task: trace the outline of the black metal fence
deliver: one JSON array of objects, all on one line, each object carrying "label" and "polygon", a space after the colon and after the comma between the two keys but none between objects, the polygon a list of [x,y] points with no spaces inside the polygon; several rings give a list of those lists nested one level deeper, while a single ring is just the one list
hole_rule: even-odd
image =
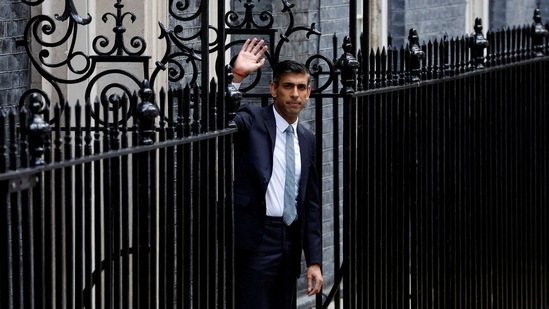
[{"label": "black metal fence", "polygon": [[448,40],[420,45],[415,32],[410,30],[410,45],[401,49],[372,53],[360,63],[370,68],[365,70],[363,87],[371,90],[355,93],[353,99],[345,99],[345,114],[349,114],[345,125],[348,147],[345,156],[345,184],[344,230],[351,232],[344,240],[344,255],[348,264],[342,277],[345,289],[344,308],[544,308],[549,306],[548,269],[549,257],[546,244],[549,240],[547,190],[549,185],[547,118],[549,60],[547,56],[547,28],[538,21],[534,25],[490,32],[486,39],[477,33],[474,37]]},{"label": "black metal fence", "polygon": [[[159,24],[162,42],[167,50],[157,60],[145,55],[147,43],[141,36],[129,37],[125,24],[136,19],[121,0],[113,0],[113,7],[99,20],[115,23],[112,34],[98,34],[91,43],[92,52],[82,51],[76,41],[79,32],[90,24],[95,16],[81,17],[72,0],[67,0],[62,12],[53,16],[39,14],[31,17],[26,27],[25,36],[18,44],[25,48],[31,64],[50,89],[29,89],[21,98],[17,108],[0,111],[0,247],[5,248],[0,255],[0,303],[2,308],[168,308],[232,308],[233,287],[232,220],[232,136],[237,130],[226,125],[242,94],[225,86],[231,75],[225,72],[225,52],[251,36],[260,35],[269,39],[270,51],[267,56],[269,64],[275,63],[292,34],[302,31],[318,35],[314,27],[293,26],[292,4],[283,1],[284,11],[292,21],[284,33],[286,40],[276,41],[272,13],[262,13],[261,22],[256,24],[253,1],[246,1],[244,16],[224,9],[224,2],[219,4],[218,29],[209,25],[209,1],[194,3],[169,2],[172,27]],[[67,102],[66,87],[83,83],[81,102]],[[170,91],[154,93],[164,75],[171,86]],[[140,68],[137,72],[119,68],[130,63]],[[243,90],[252,88],[260,81],[260,74]],[[215,65],[209,63],[209,53],[217,55]],[[43,1],[25,3],[32,6],[42,5]],[[212,70],[218,74],[215,79],[210,76]],[[232,42],[224,42],[230,33]]]},{"label": "black metal fence", "polygon": [[[324,257],[331,262],[333,288],[315,301],[319,308],[342,296],[344,308],[463,308],[548,307],[547,240],[547,152],[546,121],[548,51],[547,28],[537,14],[533,25],[489,32],[484,37],[479,19],[473,36],[419,44],[419,35],[412,28],[407,46],[351,55],[350,39],[343,40],[343,54],[336,58],[339,42],[334,38],[334,61],[322,55],[312,55],[306,62],[317,82],[311,98],[320,170],[333,184],[333,208],[322,216],[333,223],[334,257]],[[102,49],[110,43],[103,35],[94,40],[95,56],[69,55],[83,57],[89,65],[77,80],[91,79],[82,104],[55,104],[42,89],[32,89],[22,98],[18,109],[0,112],[0,216],[0,278],[0,303],[3,308],[169,308],[232,308],[232,136],[236,129],[226,126],[241,94],[225,87],[224,57],[218,57],[215,67],[219,83],[209,80],[210,63],[204,52],[189,47],[184,27],[159,27],[170,49],[149,74],[143,39],[133,38],[134,52],[124,46],[124,4],[117,0],[115,6],[119,24],[111,52]],[[243,22],[234,11],[219,17],[218,39],[208,40],[208,18],[192,21],[201,34],[197,44],[204,51],[220,54],[243,40],[225,43],[226,34],[246,36],[258,34],[269,38],[268,64],[276,63],[286,40],[276,42],[269,13],[264,27],[251,22],[253,1],[247,1]],[[126,62],[143,64],[145,75],[138,77],[114,68],[96,74],[92,69],[99,63]],[[168,70],[168,81],[177,82],[190,75],[190,86],[154,93],[152,89],[163,71]],[[54,31],[52,17],[38,16],[30,19],[27,34]],[[124,75],[131,83],[109,83],[94,102],[90,97],[99,79],[114,75]],[[58,19],[67,21],[72,31],[89,23],[68,5]],[[38,70],[52,85],[60,102],[65,102],[61,84],[75,82],[54,77],[48,69]],[[291,27],[283,31],[285,40],[296,31],[318,34],[314,27],[294,27],[291,3],[283,0],[284,12],[290,14]],[[268,103],[268,93],[249,92],[244,98]],[[49,52],[30,60],[36,68],[46,66]],[[208,0],[195,4],[197,12],[208,13]],[[262,78],[259,73],[246,89],[253,89]],[[44,50],[61,46],[69,41],[43,45]],[[32,59],[31,37],[26,38],[28,53]],[[172,14],[190,7],[175,5]],[[330,134],[331,145],[322,139]]]},{"label": "black metal fence", "polygon": [[[81,105],[57,105],[54,109],[55,120],[51,132],[39,113],[40,101],[32,101],[30,110],[0,114],[0,125],[8,131],[1,130],[2,154],[0,199],[1,203],[1,277],[0,302],[7,308],[166,308],[175,305],[182,308],[208,308],[231,299],[232,274],[231,235],[232,135],[235,129],[208,127],[208,134],[198,134],[204,118],[214,117],[212,105],[197,100],[198,87],[179,89],[160,94],[159,108],[149,100],[152,93],[145,85],[140,97],[120,98],[118,109],[101,105],[99,100]],[[128,128],[128,116],[138,119],[134,128]],[[62,121],[69,123],[72,117],[76,126],[63,126]],[[115,125],[102,125],[97,115],[103,115],[102,121]],[[158,127],[150,122],[160,115]]]}]

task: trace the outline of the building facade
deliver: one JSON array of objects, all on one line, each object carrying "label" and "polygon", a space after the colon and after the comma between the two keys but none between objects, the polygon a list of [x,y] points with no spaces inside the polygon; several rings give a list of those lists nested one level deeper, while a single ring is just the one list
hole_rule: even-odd
[{"label": "building facade", "polygon": [[[458,0],[450,2],[441,0],[395,0],[391,1],[383,0],[358,3],[353,1],[319,0],[315,1],[296,1],[294,8],[295,24],[307,26],[314,23],[321,34],[317,36],[298,35],[285,47],[281,57],[304,61],[312,54],[320,54],[329,59],[337,60],[332,44],[334,36],[340,40],[349,34],[358,42],[359,33],[351,33],[351,24],[356,24],[358,29],[368,29],[369,47],[374,48],[386,46],[389,42],[387,38],[391,35],[393,47],[406,44],[409,28],[415,28],[423,41],[464,35],[473,32],[474,18],[482,18],[485,31],[492,29],[532,23],[533,10],[538,6],[542,11],[542,17],[549,18],[549,1],[528,1],[509,0],[503,2],[495,0]],[[58,0],[42,4],[40,12],[20,2],[0,1],[0,35],[0,108],[15,106],[26,90],[32,86],[47,91],[51,86],[48,81],[33,73],[27,53],[19,42],[28,38],[24,31],[30,16],[42,13],[58,13],[57,8],[63,7],[64,1]],[[153,59],[161,59],[164,41],[158,40],[160,33],[158,22],[175,27],[179,21],[168,13],[168,0],[151,0],[125,3],[127,10],[136,13],[135,27],[128,28],[128,36],[142,36],[147,45],[145,54]],[[78,36],[78,47],[89,54],[93,53],[92,41],[99,35],[111,31],[112,25],[100,22],[102,15],[113,10],[113,0],[101,0],[93,2],[76,3],[82,16],[92,16],[91,26]],[[257,12],[272,12],[275,21],[274,28],[278,28],[280,34],[289,21],[283,11],[283,1],[266,0],[255,3]],[[69,101],[77,100],[82,92],[82,85],[64,85],[63,91]],[[323,200],[334,201],[331,197],[341,184],[332,184],[327,181],[323,186]],[[303,115],[303,121],[314,128],[314,104]],[[333,256],[337,243],[328,242],[324,244],[326,258]],[[334,218],[325,217],[324,234],[333,233]],[[234,0],[225,2],[227,9],[241,9],[243,2]],[[210,15],[211,25],[217,25],[217,7],[212,4]],[[324,269],[328,286],[333,280],[334,269]],[[304,308],[310,306],[310,300],[300,298],[300,306]],[[330,171],[333,163],[327,154],[325,169]],[[166,73],[158,84],[168,84]],[[66,46],[59,46],[59,55],[63,55]],[[335,205],[325,204],[326,214]],[[304,278],[301,279],[299,296],[304,288]],[[262,91],[260,83],[254,91]],[[59,73],[70,78],[70,74],[66,72]],[[356,12],[356,19],[348,17]],[[137,67],[130,70],[141,70]],[[147,68],[152,71],[154,66]]]},{"label": "building facade", "polygon": [[30,70],[28,61],[25,50],[18,46],[18,41],[22,39],[26,23],[28,22],[30,9],[24,4],[19,1],[0,1],[0,108],[15,106],[18,100],[29,87],[29,74]]}]

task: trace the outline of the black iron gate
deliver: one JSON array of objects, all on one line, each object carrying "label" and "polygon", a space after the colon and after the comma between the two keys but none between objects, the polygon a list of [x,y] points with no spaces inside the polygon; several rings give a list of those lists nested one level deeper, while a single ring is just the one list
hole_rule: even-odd
[{"label": "black iron gate", "polygon": [[[158,23],[160,38],[166,49],[158,60],[146,55],[150,43],[140,36],[130,36],[129,26],[138,19],[123,0],[115,0],[98,21],[114,26],[111,33],[100,33],[90,41],[90,52],[78,44],[80,34],[91,25],[95,17],[80,15],[74,2],[68,0],[55,16],[40,14],[31,17],[26,25],[25,36],[18,44],[25,48],[33,68],[41,78],[41,87],[30,89],[21,97],[17,109],[0,112],[0,221],[0,247],[5,248],[0,255],[0,303],[2,308],[149,308],[233,308],[232,223],[232,136],[236,129],[227,126],[242,94],[227,86],[231,74],[224,54],[253,36],[263,37],[269,42],[268,65],[240,89],[247,91],[259,85],[294,34],[319,35],[314,25],[302,26],[295,23],[291,2],[282,1],[282,11],[290,20],[285,28],[273,29],[274,18],[272,12],[256,12],[253,0],[243,3],[241,12],[225,10],[224,1],[218,3],[218,27],[212,27],[209,18],[210,1],[190,2],[169,1],[170,26]],[[306,61],[312,73],[326,84],[314,90],[317,95],[334,82],[335,68],[326,56],[314,55]],[[79,101],[68,102],[66,91],[73,85],[81,85]],[[31,7],[45,5],[44,1],[24,2]],[[160,83],[164,78],[169,85],[168,92]]]},{"label": "black iron gate", "polygon": [[472,37],[428,42],[420,45],[418,34],[410,29],[410,45],[401,49],[392,48],[363,56],[362,66],[368,65],[361,87],[370,90],[354,93],[354,99],[345,99],[346,114],[352,115],[344,121],[349,144],[345,157],[346,198],[344,220],[345,231],[351,231],[344,244],[347,266],[343,281],[346,291],[344,308],[544,308],[549,306],[547,243],[549,239],[547,196],[549,186],[547,118],[549,60],[546,28],[536,10],[533,25],[490,32],[484,37],[479,19]]},{"label": "black iron gate", "polygon": [[[159,111],[147,98],[148,88],[144,88],[141,97],[122,98],[119,102],[121,110],[127,110],[129,106],[137,106],[132,117],[139,120],[135,131],[127,126],[127,114],[119,115],[116,108],[109,119],[109,107],[102,107],[99,100],[80,105],[62,107],[56,105],[53,113],[58,120],[52,123],[53,132],[49,132],[47,124],[38,112],[41,102],[31,100],[31,112],[25,109],[20,113],[0,114],[2,127],[8,124],[8,134],[0,133],[0,140],[10,148],[2,150],[1,183],[2,219],[1,290],[0,301],[7,308],[167,308],[170,303],[182,308],[209,308],[231,301],[231,253],[230,214],[232,175],[232,129],[211,130],[206,134],[199,134],[197,123],[202,117],[193,118],[188,108],[193,92],[191,88],[172,91],[168,95],[170,107],[165,99],[159,101]],[[176,118],[163,119],[157,127],[147,127],[149,113],[165,115],[177,108]],[[105,114],[105,122],[121,124],[103,126],[93,117],[93,111]],[[75,117],[75,127],[63,126],[60,120]],[[198,110],[211,117],[211,106],[200,104]],[[17,126],[16,120],[25,125]]]},{"label": "black iron gate", "polygon": [[[120,0],[101,19],[114,24],[112,36],[101,34],[92,40],[92,56],[78,50],[75,36],[92,21],[79,15],[72,0],[68,0],[58,16],[33,15],[27,25],[24,45],[35,69],[50,85],[51,90],[31,89],[21,98],[17,109],[0,114],[0,248],[0,300],[1,308],[167,308],[232,308],[232,136],[236,129],[226,126],[242,95],[226,86],[231,77],[223,55],[210,60],[208,54],[224,54],[250,36],[263,36],[269,43],[268,63],[275,65],[293,34],[320,35],[314,26],[297,26],[289,1],[280,1],[290,25],[273,31],[273,14],[254,11],[255,1],[247,0],[241,12],[219,13],[216,28],[208,18],[209,1],[191,2],[168,1],[174,25],[158,25],[166,50],[158,60],[145,55],[147,42],[140,37],[126,37],[128,23],[136,18]],[[333,224],[333,255],[325,265],[333,287],[316,299],[316,307],[323,307],[343,297],[343,308],[470,308],[539,307],[548,306],[546,230],[547,153],[546,118],[547,27],[537,14],[533,26],[489,32],[485,39],[479,20],[472,37],[436,41],[419,45],[419,35],[411,28],[408,45],[353,55],[349,38],[343,39],[343,55],[336,57],[340,43],[333,37],[333,59],[315,54],[305,60],[316,82],[311,101],[323,189],[332,190],[333,207],[322,215]],[[267,104],[269,94],[258,91],[269,70],[269,65],[242,88],[246,100]],[[84,82],[82,101],[66,103],[65,86]],[[141,75],[115,67],[122,62],[140,65]],[[69,51],[57,64],[51,61],[57,47]],[[75,79],[68,79],[55,74],[63,65]],[[60,23],[67,30],[53,40],[43,40],[57,31]],[[164,76],[171,87],[165,92],[159,83]],[[223,0],[217,3],[219,12],[227,11]],[[35,7],[45,1],[24,2]],[[330,134],[331,146],[324,140]]]}]

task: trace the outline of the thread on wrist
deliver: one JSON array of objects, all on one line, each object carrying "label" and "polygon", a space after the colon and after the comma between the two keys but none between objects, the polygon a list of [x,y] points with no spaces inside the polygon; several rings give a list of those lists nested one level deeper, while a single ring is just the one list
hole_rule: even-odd
[{"label": "thread on wrist", "polygon": [[248,76],[234,69],[232,70],[233,74],[234,74],[242,78],[244,78]]}]

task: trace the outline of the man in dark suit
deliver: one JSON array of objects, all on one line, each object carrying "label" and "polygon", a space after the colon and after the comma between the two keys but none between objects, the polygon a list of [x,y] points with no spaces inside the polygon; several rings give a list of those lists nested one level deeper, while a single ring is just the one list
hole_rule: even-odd
[{"label": "man in dark suit", "polygon": [[[313,134],[298,121],[298,115],[305,106],[311,92],[309,72],[305,66],[294,61],[287,60],[279,62],[273,69],[273,79],[269,87],[274,102],[264,108],[245,104],[238,109],[234,121],[238,128],[234,146],[235,153],[234,209],[235,247],[235,294],[236,308],[273,309],[291,308],[295,300],[296,279],[300,274],[301,251],[304,251],[307,267],[307,292],[308,296],[320,293],[323,280],[321,271],[322,253],[320,203],[315,157],[315,139]],[[267,49],[262,40],[246,40],[235,61],[233,82],[237,86],[249,74],[260,68],[266,60],[262,57]]]}]

